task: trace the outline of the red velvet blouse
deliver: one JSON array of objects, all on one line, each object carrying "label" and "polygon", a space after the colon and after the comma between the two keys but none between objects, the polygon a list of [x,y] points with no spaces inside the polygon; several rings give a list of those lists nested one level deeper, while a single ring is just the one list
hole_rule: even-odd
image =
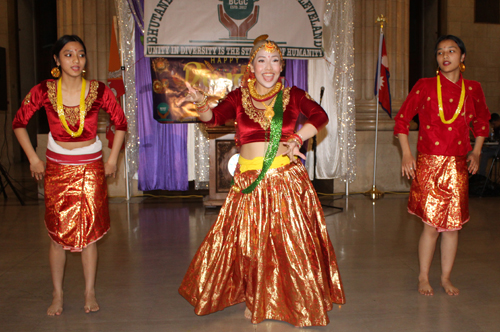
[{"label": "red velvet blouse", "polygon": [[452,124],[446,124],[442,122],[439,113],[437,94],[437,77],[420,79],[415,85],[401,107],[395,119],[394,135],[398,135],[399,133],[408,134],[410,120],[418,113],[420,123],[417,150],[423,153],[433,155],[458,156],[466,155],[471,149],[469,134],[471,120],[474,135],[487,137],[489,133],[489,123],[490,115],[481,86],[478,82],[464,79],[460,76],[459,82],[453,83],[441,74],[442,96],[444,117],[447,121],[452,118],[457,108],[461,92],[462,80],[464,81],[466,92],[464,104],[460,114]]},{"label": "red velvet blouse", "polygon": [[[84,128],[81,136],[73,138],[66,132],[60,121],[56,110],[57,106],[56,81],[51,79],[44,81],[32,88],[24,100],[13,121],[13,129],[26,127],[30,119],[36,111],[43,107],[45,108],[49,124],[50,130],[54,140],[65,142],[86,141],[95,138],[97,134],[98,111],[102,108],[110,115],[111,122],[115,125],[116,130],[127,131],[127,121],[124,114],[113,93],[104,83],[93,80],[87,83],[90,85],[88,94],[85,101],[86,105],[86,112]],[[79,118],[79,106],[70,107],[64,106],[65,115],[68,126],[72,131],[77,131],[80,123]]]},{"label": "red velvet blouse", "polygon": [[[270,128],[270,121],[264,117],[264,109],[257,109],[253,105],[248,88],[238,88],[227,95],[213,110],[213,116],[211,120],[205,123],[209,126],[215,126],[224,125],[227,121],[235,119],[236,130],[239,141],[239,145],[255,142],[263,142],[269,138]],[[310,123],[319,130],[328,123],[328,116],[321,106],[312,99],[308,93],[296,87],[292,87],[283,89],[283,122],[281,142],[286,142],[294,132],[299,113],[304,114],[308,119],[306,123]]]}]

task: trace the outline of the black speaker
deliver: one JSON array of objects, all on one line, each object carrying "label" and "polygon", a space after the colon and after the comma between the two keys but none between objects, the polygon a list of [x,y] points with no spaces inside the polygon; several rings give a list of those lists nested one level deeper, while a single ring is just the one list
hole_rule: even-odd
[{"label": "black speaker", "polygon": [[0,111],[6,111],[8,106],[7,105],[7,80],[6,59],[6,49],[2,47],[0,47]]}]

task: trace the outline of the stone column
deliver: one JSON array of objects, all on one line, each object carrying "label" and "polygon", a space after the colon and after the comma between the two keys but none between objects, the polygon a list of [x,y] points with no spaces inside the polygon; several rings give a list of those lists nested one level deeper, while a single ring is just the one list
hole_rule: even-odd
[{"label": "stone column", "polygon": [[[372,188],[373,181],[375,128],[376,102],[374,94],[374,83],[379,45],[380,27],[376,22],[377,17],[383,14],[387,21],[384,27],[384,31],[389,62],[390,78],[390,88],[392,100],[392,113],[394,119],[408,92],[409,72],[409,0],[354,0],[355,7],[354,24],[355,62],[355,93],[356,121],[356,179],[349,187],[350,192],[366,192]],[[394,121],[379,107],[379,123],[377,157],[376,182],[377,189],[384,191],[404,191],[409,190],[410,182],[400,177],[401,154],[398,141],[393,136]],[[411,131],[409,137],[411,144],[412,152],[416,147],[416,132]],[[343,184],[336,185],[336,191],[344,191]]]},{"label": "stone column", "polygon": [[[375,130],[376,100],[374,94],[374,81],[378,54],[380,26],[374,22],[382,13],[387,19],[384,31],[389,62],[390,78],[390,88],[392,100],[392,112],[394,117],[404,100],[408,92],[409,44],[408,40],[409,32],[409,0],[356,0],[355,5],[354,31],[355,47],[355,59],[356,123],[358,131]],[[379,130],[384,131],[393,130],[394,123],[380,107],[379,109]]]}]

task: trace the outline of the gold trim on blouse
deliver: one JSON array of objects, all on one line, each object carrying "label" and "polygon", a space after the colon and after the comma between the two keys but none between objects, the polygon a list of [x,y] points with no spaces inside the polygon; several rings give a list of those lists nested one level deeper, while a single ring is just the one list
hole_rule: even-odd
[{"label": "gold trim on blouse", "polygon": [[316,102],[310,95],[307,91],[305,91],[305,95],[307,98],[308,99],[312,101]]},{"label": "gold trim on blouse", "polygon": [[29,92],[25,97],[23,101],[24,106],[25,105],[28,105],[30,102],[31,96],[31,92]]},{"label": "gold trim on blouse", "polygon": [[[75,127],[79,120],[79,106],[75,106],[71,107],[63,106],[66,120],[68,124]],[[91,81],[88,94],[85,101],[86,107],[85,116],[92,106],[97,97],[97,91],[99,86],[99,82],[94,80],[95,81]],[[56,81],[47,81],[48,97],[55,111],[57,109]]]},{"label": "gold trim on blouse", "polygon": [[[257,123],[265,130],[269,129],[271,123],[271,119],[266,118],[264,114],[266,110],[259,109],[254,106],[248,88],[241,88],[242,96],[242,104],[245,112],[249,117],[251,119]],[[283,112],[285,111],[288,104],[290,100],[290,87],[283,89],[283,98],[282,96],[283,104]]]}]

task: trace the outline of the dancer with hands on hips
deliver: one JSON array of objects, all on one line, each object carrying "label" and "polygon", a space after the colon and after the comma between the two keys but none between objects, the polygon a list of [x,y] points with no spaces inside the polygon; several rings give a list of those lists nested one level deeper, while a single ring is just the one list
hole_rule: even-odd
[{"label": "dancer with hands on hips", "polygon": [[[438,238],[441,234],[441,286],[448,295],[458,295],[460,290],[451,283],[450,278],[458,245],[458,232],[469,219],[468,196],[468,172],[475,175],[479,166],[479,158],[482,145],[489,132],[488,122],[490,115],[481,86],[478,82],[464,79],[461,74],[465,69],[466,48],[461,39],[452,35],[439,37],[435,47],[435,54],[438,65],[436,77],[420,79],[415,85],[403,104],[395,119],[394,133],[399,139],[402,151],[402,176],[412,179],[408,208],[408,212],[421,218],[424,224],[418,247],[420,271],[418,281],[418,291],[425,296],[433,295],[434,291],[429,281],[429,272]],[[418,155],[416,161],[411,152],[408,137],[410,120],[418,113],[420,122],[417,145]],[[470,122],[476,139],[472,152],[469,137]]]},{"label": "dancer with hands on hips", "polygon": [[[14,132],[21,146],[29,159],[32,176],[39,180],[44,179],[45,213],[45,224],[51,239],[49,257],[53,287],[53,300],[47,311],[47,315],[61,315],[63,311],[63,283],[67,249],[81,254],[85,282],[84,303],[84,311],[88,313],[98,311],[99,307],[95,294],[95,282],[97,266],[97,250],[96,241],[103,237],[110,228],[110,220],[108,208],[106,176],[115,176],[117,168],[117,160],[127,127],[126,118],[112,91],[103,83],[93,80],[87,82],[82,75],[87,62],[85,45],[79,37],[74,35],[64,35],[53,46],[53,58],[56,65],[51,72],[56,79],[46,80],[32,88],[24,100],[13,121]],[[26,127],[31,117],[42,107],[46,111],[50,129],[46,155],[47,161],[46,165],[37,155],[30,141]],[[115,124],[116,132],[111,152],[105,164],[102,160],[102,144],[97,135],[98,111],[103,108],[110,116],[111,122]]]},{"label": "dancer with hands on hips", "polygon": [[[179,289],[180,294],[195,307],[195,313],[199,315],[209,314],[241,302],[246,304],[245,316],[255,324],[267,319],[281,320],[297,326],[325,325],[329,323],[328,312],[334,303],[341,304],[345,302],[342,284],[333,247],[329,238],[321,205],[303,165],[296,157],[305,158],[298,150],[302,143],[313,136],[328,123],[328,118],[324,110],[304,91],[296,87],[284,88],[279,77],[284,64],[280,48],[264,34],[255,40],[247,69],[251,72],[248,84],[229,93],[216,107],[212,108],[203,94],[189,86],[189,98],[194,101],[201,120],[208,125],[223,125],[231,119],[235,119],[237,145],[241,146],[239,159],[234,176],[234,182],[216,221],[200,246],[191,263]],[[293,132],[300,112],[308,118],[306,124],[297,132]]]}]

